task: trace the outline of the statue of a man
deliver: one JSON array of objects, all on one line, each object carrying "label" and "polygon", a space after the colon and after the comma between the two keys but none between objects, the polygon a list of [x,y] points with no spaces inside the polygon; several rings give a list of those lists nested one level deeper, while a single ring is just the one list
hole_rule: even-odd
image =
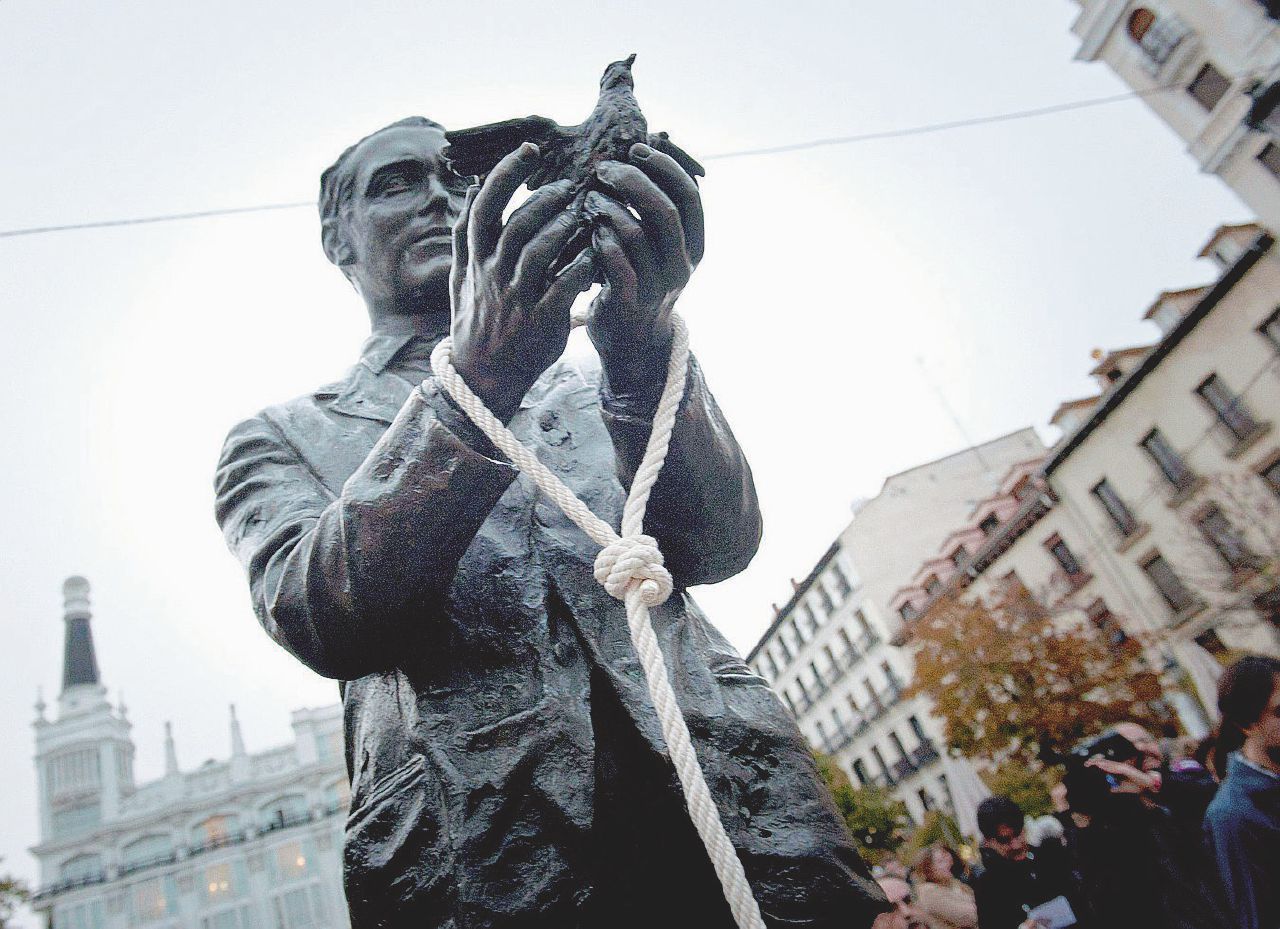
[{"label": "statue of a man", "polygon": [[[453,173],[442,158],[443,130],[432,121],[412,117],[377,131],[346,151],[321,179],[323,247],[365,300],[373,329],[358,362],[342,380],[258,414],[230,431],[216,474],[217,518],[248,574],[254,608],[270,635],[311,669],[342,682],[352,802],[345,843],[345,880],[353,927],[732,927],[716,877],[686,812],[628,633],[624,610],[591,576],[596,547],[471,425],[430,377],[428,357],[437,340],[451,332],[455,367],[488,406],[602,518],[618,526],[625,490],[643,454],[672,336],[671,308],[702,254],[703,222],[697,185],[671,158],[642,144],[598,169],[612,195],[591,194],[592,245],[556,275],[557,257],[578,226],[565,182],[542,186],[503,222],[504,208],[539,160],[528,143],[505,158],[478,189]],[[750,470],[693,362],[665,465],[649,504],[645,530],[658,540],[678,590],[651,613],[677,695],[722,818],[770,926],[866,926],[883,905],[789,714],[698,610],[685,588],[723,580],[743,569],[758,547],[760,523]],[[571,303],[595,278],[604,280],[589,330],[600,366],[563,363]]]}]

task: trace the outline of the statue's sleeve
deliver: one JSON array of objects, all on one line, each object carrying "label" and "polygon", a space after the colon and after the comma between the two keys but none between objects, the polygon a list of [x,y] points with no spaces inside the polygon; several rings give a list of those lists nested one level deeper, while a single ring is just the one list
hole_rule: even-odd
[{"label": "statue's sleeve", "polygon": [[[657,539],[667,567],[681,586],[715,583],[743,571],[758,548],[763,528],[751,470],[740,447],[707,386],[700,367],[691,354],[685,392],[678,411],[666,460],[651,494],[646,513],[645,531]],[[603,417],[614,444],[620,480],[628,489],[641,462],[653,423],[648,413],[635,410],[612,395],[603,381],[600,392]]]},{"label": "statue's sleeve", "polygon": [[215,476],[216,514],[228,544],[247,570],[255,612],[272,637],[317,673],[348,681],[393,666],[411,638],[419,641],[444,598],[462,555],[517,471],[477,450],[487,439],[461,438],[467,425],[431,381],[412,393],[389,428],[335,498],[292,445],[278,419],[268,412],[235,426],[226,440]]}]

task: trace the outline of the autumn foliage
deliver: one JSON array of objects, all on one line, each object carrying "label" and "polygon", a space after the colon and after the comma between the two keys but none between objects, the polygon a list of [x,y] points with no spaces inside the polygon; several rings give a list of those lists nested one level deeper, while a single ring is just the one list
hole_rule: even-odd
[{"label": "autumn foliage", "polygon": [[1051,612],[1021,584],[1010,580],[982,598],[945,595],[911,625],[910,634],[915,651],[915,675],[908,694],[926,694],[934,701],[936,714],[944,721],[948,745],[963,755],[995,761],[1018,760],[1036,767],[1052,758],[1052,753],[1124,719],[1157,727],[1164,718],[1158,674],[1145,663],[1139,641],[1105,635],[1086,620],[1080,611]]}]

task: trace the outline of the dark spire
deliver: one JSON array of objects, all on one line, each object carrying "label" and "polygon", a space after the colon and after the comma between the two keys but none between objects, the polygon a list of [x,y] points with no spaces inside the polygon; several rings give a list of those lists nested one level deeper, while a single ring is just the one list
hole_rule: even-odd
[{"label": "dark spire", "polygon": [[101,683],[90,626],[89,583],[84,577],[74,576],[67,579],[63,584],[65,629],[64,665],[62,686],[63,692],[78,685],[96,685]]}]

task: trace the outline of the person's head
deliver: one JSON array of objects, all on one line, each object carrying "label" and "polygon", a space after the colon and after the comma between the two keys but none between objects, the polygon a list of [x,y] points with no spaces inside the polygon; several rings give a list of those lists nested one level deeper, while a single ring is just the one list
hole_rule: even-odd
[{"label": "person's head", "polygon": [[955,858],[951,850],[945,845],[941,843],[935,843],[922,849],[915,862],[914,871],[922,880],[937,884],[948,884],[954,877],[953,869],[955,864]]},{"label": "person's head", "polygon": [[1139,767],[1144,771],[1154,771],[1159,769],[1163,762],[1163,755],[1158,739],[1148,730],[1136,722],[1121,722],[1112,727],[1112,731],[1122,736],[1130,741],[1139,752]]},{"label": "person's head", "polygon": [[1218,685],[1218,707],[1222,718],[1213,757],[1213,767],[1220,777],[1225,776],[1227,755],[1240,749],[1249,760],[1280,770],[1280,659],[1253,655],[1242,658],[1224,672]]},{"label": "person's head", "polygon": [[378,130],[347,149],[321,177],[319,207],[324,251],[329,260],[339,267],[364,298],[374,321],[387,314],[414,315],[448,312],[448,283],[452,257],[451,229],[462,208],[470,179],[455,175],[441,156],[445,143],[443,126],[422,117],[409,117]]},{"label": "person's head", "polygon": [[927,925],[915,909],[911,887],[904,879],[894,876],[883,876],[876,880],[894,909],[879,915],[873,923],[871,929],[924,929]]},{"label": "person's head", "polygon": [[1023,811],[1009,797],[996,795],[982,801],[977,808],[978,827],[984,838],[984,845],[1001,857],[1014,861],[1020,861],[1026,859],[1028,847],[1024,830],[1025,822]]}]

